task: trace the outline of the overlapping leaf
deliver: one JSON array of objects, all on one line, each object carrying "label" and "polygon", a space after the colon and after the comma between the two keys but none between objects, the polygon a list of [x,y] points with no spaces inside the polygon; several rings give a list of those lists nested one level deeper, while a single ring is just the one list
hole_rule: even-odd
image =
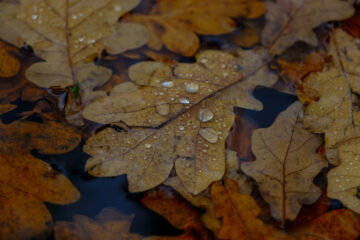
[{"label": "overlapping leaf", "polygon": [[15,57],[11,55],[11,51],[14,51],[15,49],[11,47],[0,41],[0,77],[3,78],[13,77],[14,76],[19,72],[20,68],[20,64],[19,60]]},{"label": "overlapping leaf", "polygon": [[359,136],[359,126],[360,120],[359,109],[357,105],[358,99],[357,94],[360,93],[358,61],[360,63],[360,53],[353,37],[352,37],[340,29],[336,29],[331,36],[330,47],[329,51],[335,63],[323,70],[323,72],[311,74],[303,83],[303,91],[306,98],[301,97],[306,104],[304,122],[305,127],[309,127],[313,131],[319,133],[325,133],[326,154],[332,164],[337,165],[338,161],[336,151],[337,145],[341,142],[354,137]]},{"label": "overlapping leaf", "polygon": [[185,56],[191,56],[195,54],[199,48],[200,42],[196,34],[213,35],[223,34],[231,32],[236,29],[236,24],[232,17],[236,17],[255,18],[260,16],[265,12],[265,8],[264,4],[257,0],[225,0],[221,1],[211,0],[206,1],[196,0],[163,0],[157,2],[149,15],[134,14],[129,17],[127,21],[142,23],[147,26],[151,34],[151,38],[148,45],[152,48],[159,50],[164,45],[170,50],[174,52],[180,53]]},{"label": "overlapping leaf", "polygon": [[284,224],[287,219],[294,220],[298,214],[302,204],[310,204],[316,201],[322,192],[313,183],[313,179],[323,167],[327,166],[327,162],[319,155],[315,153],[317,148],[321,145],[321,140],[320,136],[315,135],[304,129],[300,116],[302,113],[302,106],[300,102],[296,102],[278,116],[274,123],[271,127],[254,131],[252,138],[252,150],[256,156],[256,161],[252,162],[244,162],[241,167],[244,172],[254,178],[264,199],[270,204],[272,216]]},{"label": "overlapping leaf", "polygon": [[30,154],[31,150],[35,149],[42,153],[53,154],[58,154],[67,152],[76,147],[80,140],[80,136],[72,131],[73,129],[55,122],[47,122],[42,124],[33,122],[17,121],[7,125],[0,123],[0,139],[1,143],[0,150],[0,160],[1,164],[0,173],[0,190],[1,194],[0,203],[0,239],[28,239],[34,237],[44,237],[50,233],[52,224],[52,218],[43,202],[48,202],[56,204],[66,204],[74,202],[79,199],[80,194],[67,178],[51,168],[50,165],[36,158]]},{"label": "overlapping leaf", "polygon": [[268,1],[266,4],[267,9],[266,18],[267,22],[262,33],[262,41],[263,45],[269,47],[272,54],[280,54],[289,47],[298,41],[302,41],[314,46],[316,46],[318,41],[312,29],[325,22],[333,20],[342,20],[352,16],[355,13],[353,8],[349,3],[339,0],[277,0],[276,2]]}]

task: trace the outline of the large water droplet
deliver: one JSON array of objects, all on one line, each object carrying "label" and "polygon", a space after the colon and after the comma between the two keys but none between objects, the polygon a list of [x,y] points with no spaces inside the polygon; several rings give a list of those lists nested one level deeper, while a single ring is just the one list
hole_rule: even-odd
[{"label": "large water droplet", "polygon": [[165,102],[161,102],[156,104],[156,109],[159,114],[164,116],[168,114],[170,110],[170,104],[169,104]]},{"label": "large water droplet", "polygon": [[186,86],[186,92],[190,93],[194,93],[198,92],[199,88],[199,85],[196,83],[187,83]]},{"label": "large water droplet", "polygon": [[174,83],[171,81],[165,81],[161,83],[162,86],[166,88],[170,88],[174,86]]},{"label": "large water droplet", "polygon": [[206,122],[211,120],[212,118],[213,120],[214,115],[210,109],[206,108],[202,109],[201,109],[198,114],[198,117],[201,122]]},{"label": "large water droplet", "polygon": [[200,129],[199,134],[207,141],[211,143],[216,143],[218,139],[218,135],[216,131],[214,129],[210,128],[202,128],[204,129]]},{"label": "large water droplet", "polygon": [[151,146],[151,144],[147,143],[146,142],[145,147],[149,149]]},{"label": "large water droplet", "polygon": [[188,99],[182,99],[181,98],[180,103],[185,104],[189,104],[190,103]]}]

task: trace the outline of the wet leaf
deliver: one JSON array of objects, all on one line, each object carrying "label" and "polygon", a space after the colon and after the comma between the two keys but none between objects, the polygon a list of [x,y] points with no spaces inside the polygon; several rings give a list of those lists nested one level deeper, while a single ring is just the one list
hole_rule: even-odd
[{"label": "wet leaf", "polygon": [[316,150],[322,143],[320,136],[315,135],[304,129],[303,125],[301,121],[302,107],[300,102],[296,102],[279,115],[271,127],[254,131],[252,138],[252,150],[256,157],[256,161],[242,163],[241,168],[244,172],[254,178],[265,201],[270,204],[272,216],[284,225],[287,219],[294,220],[298,214],[302,204],[310,204],[316,201],[322,192],[313,183],[313,179],[319,172],[322,168],[327,166],[327,162],[320,155],[316,154]]},{"label": "wet leaf", "polygon": [[173,65],[157,62],[141,62],[130,67],[129,74],[132,81],[141,86],[137,86],[126,83],[114,87],[110,95],[96,100],[85,109],[83,114],[86,119],[104,124],[122,121],[131,126],[147,126],[156,127],[177,116],[182,112],[218,91],[224,90],[223,96],[233,104],[240,107],[251,109],[262,110],[262,104],[252,96],[253,89],[257,86],[271,86],[276,82],[277,76],[269,71],[264,65],[267,55],[263,48],[252,51],[238,50],[239,58],[225,52],[209,50],[196,55],[197,62],[192,64],[184,63]]},{"label": "wet leaf", "polygon": [[74,132],[72,128],[68,127],[56,122],[51,122],[39,123],[23,121],[16,121],[7,125],[0,123],[0,134],[1,138],[0,157],[1,164],[0,175],[1,186],[0,187],[1,196],[0,201],[0,239],[28,239],[34,237],[44,237],[50,233],[52,224],[52,218],[44,203],[45,202],[56,204],[68,204],[79,200],[80,194],[67,178],[60,173],[52,169],[50,165],[33,156],[30,151],[34,149],[41,153],[52,154],[58,154],[65,153],[76,147],[80,140],[80,136]]},{"label": "wet leaf", "polygon": [[10,104],[0,104],[0,115],[4,113],[8,112],[16,108],[16,105]]},{"label": "wet leaf", "polygon": [[15,56],[11,55],[11,52],[16,50],[13,48],[0,41],[0,77],[3,78],[7,78],[15,76],[19,71],[20,69],[20,63],[18,59]]},{"label": "wet leaf", "polygon": [[152,210],[167,219],[172,225],[178,229],[183,230],[187,232],[193,232],[200,239],[204,240],[208,239],[212,239],[210,234],[206,228],[203,225],[200,220],[201,211],[193,206],[182,198],[172,190],[169,188],[161,187],[154,190],[147,192],[141,201],[146,207]]},{"label": "wet leaf", "polygon": [[[331,36],[329,51],[334,60],[334,64],[329,66],[319,73],[314,73],[305,79],[302,87],[306,103],[304,122],[305,127],[310,128],[313,132],[320,133],[325,133],[325,137],[326,155],[332,164],[338,165],[336,149],[339,143],[353,137],[359,136],[359,127],[360,117],[357,104],[358,98],[356,94],[360,94],[360,87],[358,79],[360,73],[357,62],[360,62],[360,52],[355,42],[355,39],[340,29],[336,29]],[[304,97],[301,97],[302,101],[304,101]]]},{"label": "wet leaf", "polygon": [[313,29],[323,23],[329,21],[346,19],[354,14],[354,8],[349,4],[340,0],[319,0],[315,1],[311,0],[278,0],[275,2],[269,1],[266,3],[267,11],[266,15],[265,15],[267,22],[262,33],[262,44],[270,48],[270,53],[275,54],[280,54],[289,47],[298,41],[302,41],[314,46],[318,45],[318,41]]},{"label": "wet leaf", "polygon": [[128,21],[142,23],[150,30],[151,37],[148,46],[159,51],[164,44],[170,50],[174,52],[179,53],[185,56],[193,56],[198,50],[200,41],[196,34],[211,35],[215,35],[228,33],[234,31],[236,27],[236,22],[231,18],[235,17],[254,18],[261,16],[265,11],[265,5],[257,0],[225,0],[221,1],[211,0],[206,1],[196,0],[163,0],[157,2],[149,15],[135,14],[128,17]]},{"label": "wet leaf", "polygon": [[96,1],[84,1],[51,0],[53,1],[36,0],[38,1],[23,1],[19,4],[0,3],[0,21],[2,25],[0,32],[0,37],[6,41],[21,47],[25,43],[31,46],[37,56],[45,61],[36,63],[29,67],[26,72],[26,77],[40,87],[66,87],[79,83],[82,97],[82,104],[86,104],[100,94],[92,92],[94,88],[102,85],[109,80],[111,73],[110,69],[90,63],[84,63],[85,60],[94,58],[104,50],[112,54],[117,54],[129,49],[136,48],[146,43],[148,39],[148,32],[144,26],[134,24],[117,22],[119,17],[136,6],[140,2],[136,0]]},{"label": "wet leaf", "polygon": [[358,213],[360,213],[360,180],[359,182],[360,176],[359,172],[360,164],[360,138],[355,138],[346,141],[339,146],[338,153],[340,164],[339,166],[335,168],[330,170],[328,174],[328,197],[340,200],[345,206]]}]

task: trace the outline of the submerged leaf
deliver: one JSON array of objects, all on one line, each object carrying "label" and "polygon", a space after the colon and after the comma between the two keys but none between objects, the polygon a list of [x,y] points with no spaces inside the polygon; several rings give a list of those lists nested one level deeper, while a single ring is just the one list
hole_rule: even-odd
[{"label": "submerged leaf", "polygon": [[30,151],[36,148],[40,153],[53,154],[58,154],[65,153],[76,147],[80,140],[80,136],[73,132],[73,129],[55,122],[47,122],[42,124],[33,122],[20,121],[16,121],[8,125],[0,124],[0,160],[1,164],[0,173],[0,190],[1,194],[0,203],[0,239],[27,239],[45,236],[49,234],[52,226],[52,218],[43,201],[56,204],[66,204],[75,202],[79,199],[80,194],[67,178],[56,171],[52,169],[50,165],[33,156]]},{"label": "submerged leaf", "polygon": [[325,138],[326,154],[330,162],[335,165],[338,165],[336,149],[339,143],[353,137],[359,136],[360,115],[357,103],[359,100],[357,95],[360,91],[359,77],[360,73],[358,66],[360,59],[360,52],[354,38],[349,35],[341,29],[336,29],[331,36],[329,50],[334,61],[334,65],[330,66],[319,73],[314,73],[305,79],[302,87],[306,102],[304,122],[305,127],[310,128],[313,132],[320,133],[325,133]]},{"label": "submerged leaf", "polygon": [[300,102],[296,102],[278,116],[274,123],[271,127],[254,131],[252,138],[252,150],[256,156],[256,161],[242,163],[241,169],[256,180],[260,191],[265,200],[270,204],[272,216],[284,225],[287,219],[294,220],[298,214],[302,204],[310,204],[316,201],[322,192],[313,183],[313,179],[323,167],[327,166],[326,160],[316,153],[316,149],[321,145],[321,140],[320,136],[315,135],[304,129],[300,116],[302,112],[302,107]]},{"label": "submerged leaf", "polygon": [[262,33],[262,44],[269,47],[272,54],[280,54],[289,47],[298,41],[302,41],[314,46],[316,46],[318,42],[315,34],[313,31],[314,28],[325,22],[335,20],[342,20],[352,16],[354,13],[354,9],[350,4],[340,0],[277,0],[276,3],[271,1],[266,1],[267,11],[266,15],[267,22]]},{"label": "submerged leaf", "polygon": [[236,17],[255,18],[260,16],[265,12],[265,8],[264,4],[257,0],[224,0],[220,1],[214,0],[163,0],[157,2],[149,15],[133,14],[127,18],[128,21],[142,23],[147,26],[151,34],[151,38],[148,45],[152,48],[158,50],[164,45],[173,52],[180,53],[185,56],[191,56],[195,54],[199,48],[200,42],[198,37],[195,33],[206,35],[215,35],[228,33],[234,31],[236,27],[236,22],[231,18]]}]

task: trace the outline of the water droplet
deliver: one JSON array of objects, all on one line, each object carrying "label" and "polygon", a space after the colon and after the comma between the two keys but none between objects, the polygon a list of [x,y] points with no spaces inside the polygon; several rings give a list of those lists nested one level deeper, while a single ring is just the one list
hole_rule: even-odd
[{"label": "water droplet", "polygon": [[223,69],[227,66],[225,64],[221,64],[220,68],[221,67]]},{"label": "water droplet", "polygon": [[187,83],[186,86],[186,92],[190,93],[194,93],[198,92],[199,88],[199,85],[196,83]]},{"label": "water droplet", "polygon": [[214,129],[210,128],[202,128],[204,129],[200,129],[199,134],[206,140],[211,143],[216,143],[218,139],[218,135],[216,131]]},{"label": "water droplet", "polygon": [[115,5],[114,8],[115,13],[116,12],[120,12],[122,9],[123,8],[119,5]]},{"label": "water droplet", "polygon": [[201,109],[198,114],[198,117],[201,122],[207,122],[211,120],[212,118],[213,120],[214,115],[210,109],[206,108],[202,109]]},{"label": "water droplet", "polygon": [[166,88],[170,88],[174,86],[174,83],[171,81],[165,81],[161,83],[162,86]]},{"label": "water droplet", "polygon": [[336,179],[336,182],[339,183],[340,181],[340,179]]},{"label": "water droplet", "polygon": [[164,116],[168,114],[170,110],[170,104],[169,104],[165,102],[161,102],[161,103],[156,104],[156,109],[159,114]]},{"label": "water droplet", "polygon": [[151,144],[147,143],[146,142],[145,147],[149,149],[151,146]]},{"label": "water droplet", "polygon": [[75,15],[73,15],[70,17],[75,20],[79,17],[78,16],[74,14]]},{"label": "water droplet", "polygon": [[180,125],[179,128],[180,131],[183,131],[185,129],[184,126]]},{"label": "water droplet", "polygon": [[173,97],[170,98],[171,101],[175,101],[175,98]]},{"label": "water droplet", "polygon": [[188,99],[182,99],[181,98],[180,103],[185,104],[189,104],[190,103]]},{"label": "water droplet", "polygon": [[207,58],[203,58],[199,61],[204,64],[208,62],[208,59]]},{"label": "water droplet", "polygon": [[79,43],[80,42],[83,42],[85,38],[86,37],[82,37],[78,38]]}]

